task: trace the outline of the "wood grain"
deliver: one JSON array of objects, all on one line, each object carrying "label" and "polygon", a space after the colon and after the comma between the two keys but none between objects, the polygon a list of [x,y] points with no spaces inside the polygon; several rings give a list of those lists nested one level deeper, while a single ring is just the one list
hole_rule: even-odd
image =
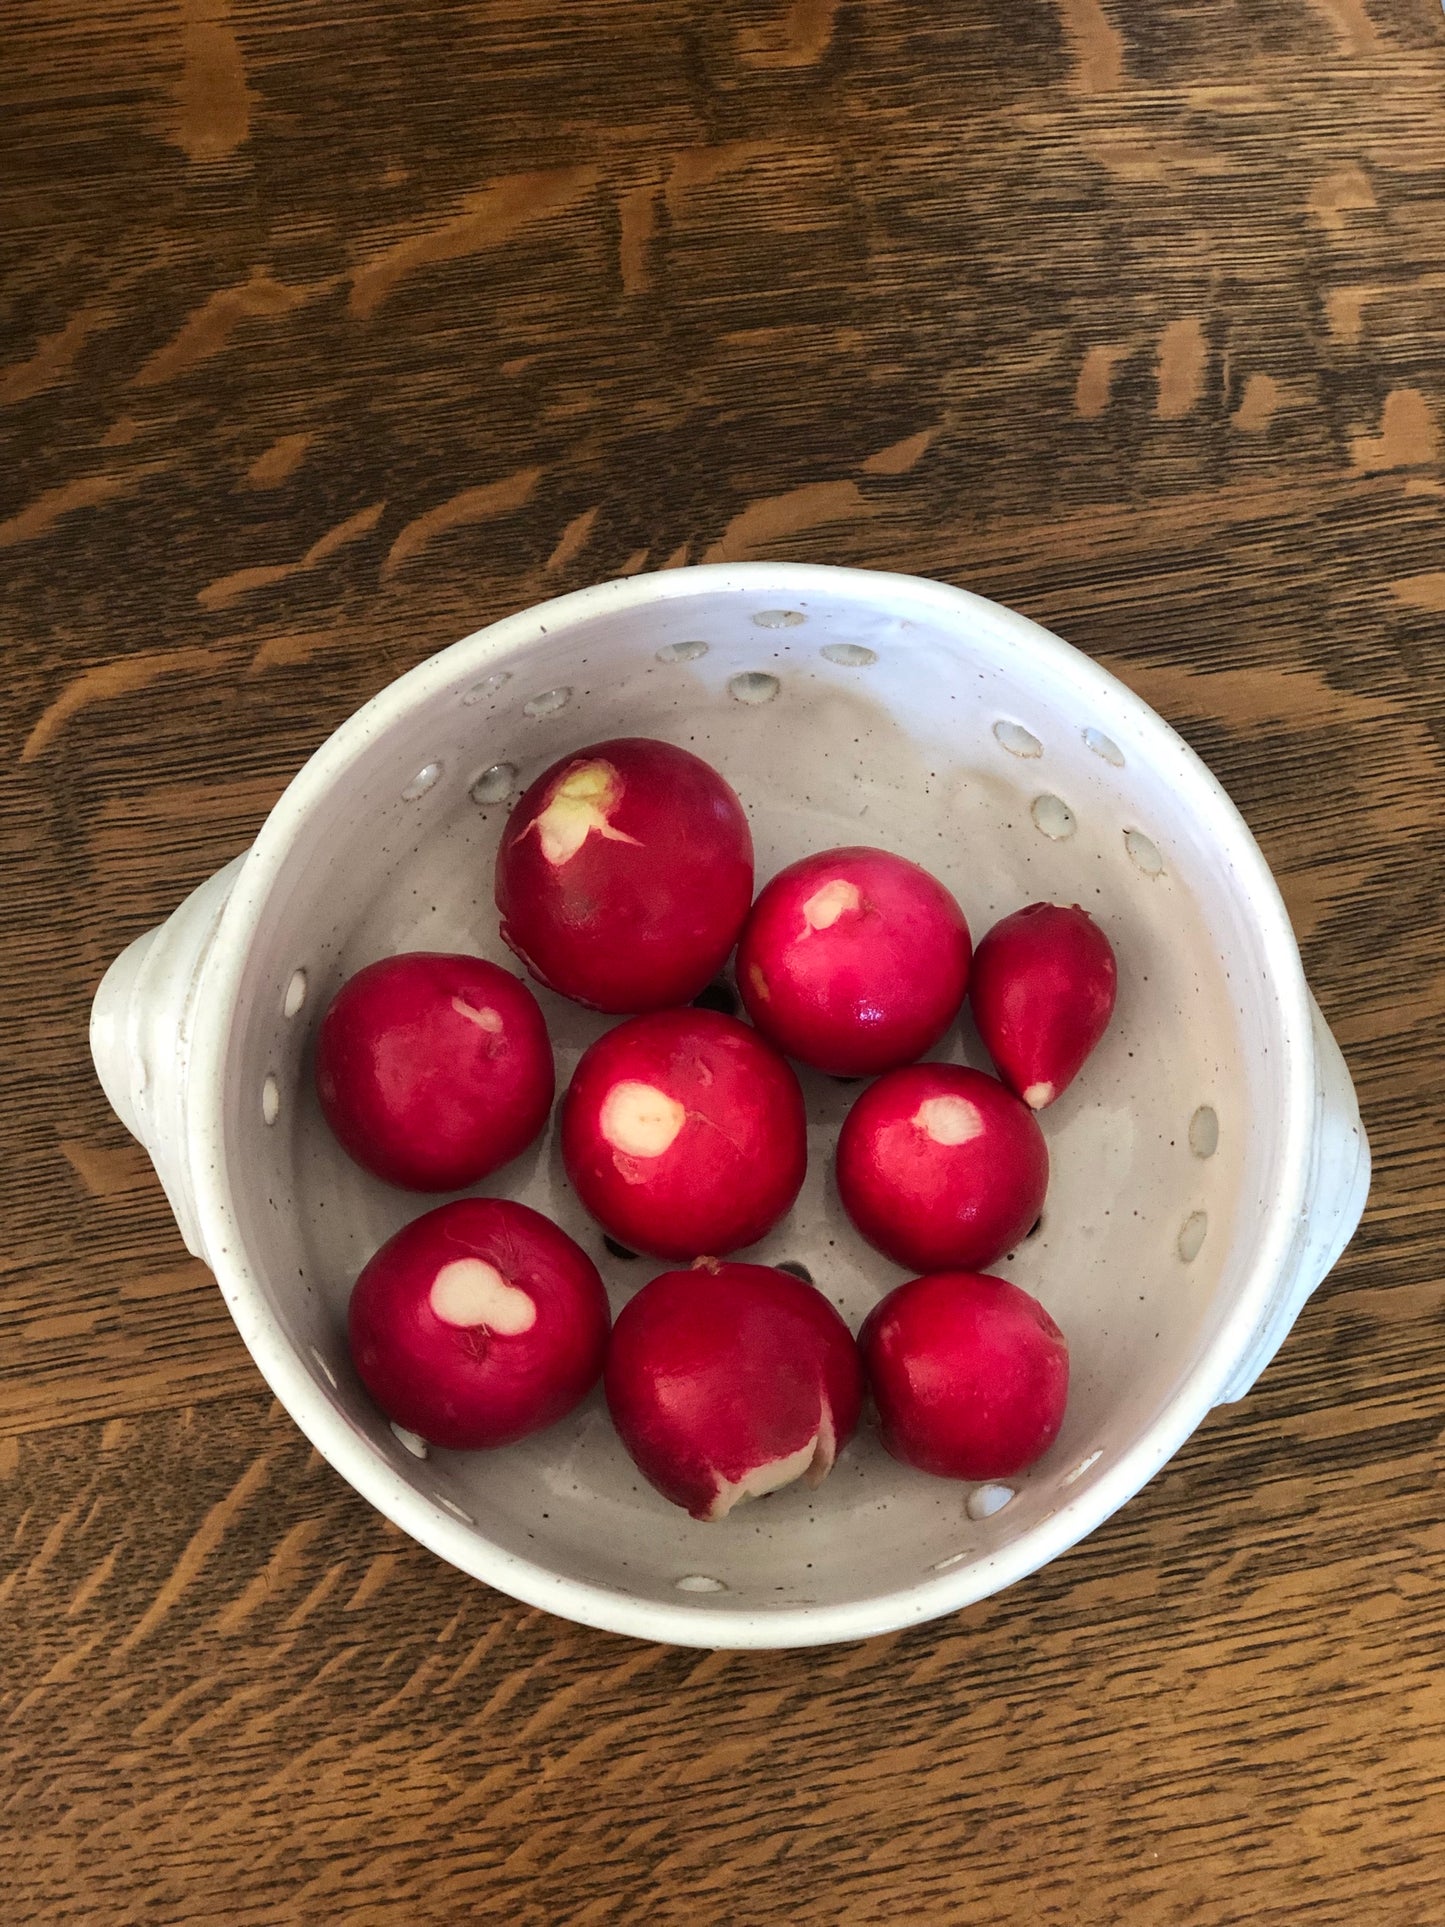
[{"label": "wood grain", "polygon": [[[1128,9],[1115,0],[731,0],[296,4],[296,0],[10,0],[0,32],[0,586],[6,677],[0,712],[0,1053],[5,1089],[0,1306],[0,1874],[7,1922],[884,1922],[1404,1927],[1445,1919],[1441,1191],[1445,756],[1445,19],[1427,0],[1279,0]],[[682,1654],[581,1632],[471,1585],[399,1537],[318,1462],[263,1390],[203,1269],[186,1259],[145,1161],[104,1107],[84,1052],[87,1003],[106,961],[247,841],[308,750],[382,682],[472,627],[548,593],[620,573],[751,554],[832,560],[936,574],[1023,608],[1107,663],[1182,729],[1238,799],[1281,878],[1316,991],[1351,1060],[1378,1157],[1367,1226],[1248,1402],[1215,1415],[1151,1488],[1084,1546],[1008,1594],[940,1626],[805,1657]]]}]

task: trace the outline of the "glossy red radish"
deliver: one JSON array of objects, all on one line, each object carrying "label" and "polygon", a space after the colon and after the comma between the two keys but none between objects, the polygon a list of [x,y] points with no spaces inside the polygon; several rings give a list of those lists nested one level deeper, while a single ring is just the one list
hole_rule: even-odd
[{"label": "glossy red radish", "polygon": [[359,1275],[349,1305],[349,1338],[356,1371],[377,1405],[393,1422],[442,1448],[469,1449],[504,1446],[559,1420],[580,1401],[600,1377],[611,1320],[606,1292],[595,1265],[578,1245],[540,1212],[504,1199],[466,1199],[442,1205],[406,1225],[378,1250]]},{"label": "glossy red radish", "polygon": [[1030,1110],[996,1079],[980,1071],[950,1065],[925,1064],[894,1071],[868,1087],[854,1103],[839,1133],[837,1175],[842,1204],[864,1238],[897,1263],[922,1271],[990,1265],[1026,1235],[1041,1211],[1048,1183],[1048,1152],[1040,1127]]},{"label": "glossy red radish", "polygon": [[637,1016],[605,1033],[582,1055],[561,1112],[561,1148],[567,1172],[584,1205],[606,1230],[628,1247],[671,1260],[720,1255],[757,1241],[783,1216],[797,1197],[806,1168],[806,1123],[801,1089],[792,1068],[757,1033],[738,1020],[708,1010],[684,1009]]},{"label": "glossy red radish", "polygon": [[1035,903],[1001,920],[984,936],[975,958],[969,997],[978,1031],[1004,1082],[1036,1110],[1048,1106],[1068,1087],[1106,1030],[1114,1009],[1117,984],[1116,958],[1106,935],[1081,907]]},{"label": "glossy red radish", "polygon": [[628,738],[598,743],[552,765],[518,800],[504,828],[496,864],[496,895],[504,939],[538,981],[583,1004],[608,1013],[639,1012],[687,1002],[708,984],[731,952],[748,911],[754,878],[751,834],[739,799],[721,776],[698,756],[660,740]]},{"label": "glossy red radish", "polygon": [[1003,1278],[948,1270],[901,1283],[871,1311],[861,1330],[859,1344],[885,1447],[897,1460],[940,1476],[973,1481],[1005,1477],[1031,1465],[1056,1439],[1064,1417],[1069,1381],[1068,1349],[1064,1337],[1041,1303]]},{"label": "glossy red radish", "polygon": [[605,1391],[616,1429],[643,1475],[667,1498],[703,1521],[723,1518],[738,1502],[780,1489],[799,1478],[817,1486],[857,1426],[864,1390],[856,1343],[841,1317],[814,1286],[770,1266],[706,1261],[694,1270],[665,1272],[643,1287],[619,1315],[605,1366]]},{"label": "glossy red radish", "polygon": [[913,1061],[935,1044],[958,1013],[968,980],[971,948],[967,923],[956,901],[940,882],[916,864],[881,850],[852,846],[811,855],[783,869],[761,891],[739,941],[738,986],[751,1019],[781,1050],[816,1068],[842,1077],[872,1074]]},{"label": "glossy red radish", "polygon": [[479,957],[419,952],[393,956],[361,969],[342,986],[321,1020],[316,1041],[315,1082],[323,1114],[344,1149],[360,1166],[391,1184],[420,1191],[458,1190],[487,1176],[527,1147],[546,1123],[556,1085],[553,1058],[542,1013],[531,991],[515,975]]}]

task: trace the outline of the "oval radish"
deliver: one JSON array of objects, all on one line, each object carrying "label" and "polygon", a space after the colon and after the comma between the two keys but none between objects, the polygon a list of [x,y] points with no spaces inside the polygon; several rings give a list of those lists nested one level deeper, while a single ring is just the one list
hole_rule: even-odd
[{"label": "oval radish", "polygon": [[857,1426],[864,1388],[855,1340],[839,1315],[815,1287],[769,1266],[707,1263],[698,1269],[663,1273],[641,1289],[619,1315],[605,1369],[606,1397],[617,1431],[641,1472],[663,1495],[701,1520],[719,1520],[738,1502],[774,1491],[799,1478],[814,1486],[823,1479]]},{"label": "oval radish", "polygon": [[983,1480],[1008,1476],[1032,1464],[1056,1439],[1064,1417],[1069,1381],[1068,1347],[1062,1333],[1042,1305],[1016,1285],[992,1276],[950,1270],[901,1283],[871,1311],[861,1330],[859,1344],[885,1447],[896,1459],[927,1472],[956,1479]]},{"label": "oval radish", "polygon": [[686,750],[653,739],[627,738],[601,742],[553,764],[517,801],[504,828],[497,857],[495,891],[504,939],[538,981],[583,1004],[610,1013],[639,1012],[688,1001],[709,983],[733,949],[751,900],[754,855],[747,821],[737,795],[716,771]]},{"label": "oval radish", "polygon": [[809,856],[783,869],[761,891],[739,941],[738,987],[752,1021],[780,1049],[816,1068],[842,1077],[871,1074],[915,1060],[938,1041],[957,1014],[967,986],[971,945],[964,914],[945,887],[919,866],[882,850],[851,846]]},{"label": "oval radish", "polygon": [[925,1272],[951,1267],[978,1268],[992,1263],[1025,1235],[1041,1211],[1048,1183],[1048,1151],[1034,1114],[1000,1082],[982,1072],[950,1065],[924,1064],[892,1072],[866,1089],[852,1106],[838,1139],[837,1174],[841,1201],[857,1228],[875,1247],[900,1264]]},{"label": "oval radish", "polygon": [[393,956],[366,967],[350,978],[333,999],[318,1028],[314,1079],[323,1114],[342,1146],[359,1165],[390,1184],[421,1191],[458,1190],[485,1177],[525,1149],[545,1125],[555,1090],[553,1058],[542,1013],[531,991],[511,973],[477,956],[417,952]]},{"label": "oval radish", "polygon": [[1116,1002],[1117,960],[1106,936],[1082,907],[1035,903],[1001,920],[984,936],[975,958],[969,995],[978,1031],[1004,1082],[1037,1111],[1051,1103],[1068,1087],[1106,1030]]},{"label": "oval radish", "polygon": [[806,1169],[806,1123],[801,1089],[791,1068],[757,1033],[736,1019],[698,1008],[637,1016],[604,1034],[582,1055],[566,1095],[561,1114],[561,1147],[567,1172],[586,1209],[623,1245],[671,1259],[718,1256],[762,1238],[795,1201]]},{"label": "oval radish", "polygon": [[411,1222],[380,1247],[358,1277],[349,1306],[349,1340],[357,1373],[377,1405],[392,1421],[443,1448],[471,1449],[506,1445],[559,1420],[598,1382],[611,1321],[606,1293],[596,1266],[573,1240],[540,1213],[505,1199],[465,1199],[440,1206]]}]

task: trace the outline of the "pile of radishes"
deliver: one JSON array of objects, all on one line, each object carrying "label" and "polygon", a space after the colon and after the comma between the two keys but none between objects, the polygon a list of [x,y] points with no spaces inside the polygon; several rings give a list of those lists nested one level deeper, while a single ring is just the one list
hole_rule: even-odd
[{"label": "pile of radishes", "polygon": [[[852,1436],[870,1392],[884,1445],[899,1461],[945,1477],[982,1481],[1020,1472],[1050,1446],[1062,1424],[1070,1372],[1065,1337],[1036,1299],[987,1270],[1029,1232],[1043,1208],[1050,1159],[1036,1115],[1069,1085],[1106,1028],[1115,1002],[1116,964],[1107,938],[1080,908],[1036,903],[1002,919],[973,953],[966,918],[947,888],[916,864],[874,848],[830,849],[789,865],[753,899],[753,845],[741,802],[718,773],[688,751],[651,739],[618,739],[584,749],[548,768],[511,810],[496,859],[501,935],[538,982],[596,1011],[627,1015],[583,1054],[561,1104],[560,1151],[576,1195],[611,1240],[676,1264],[640,1288],[612,1324],[603,1280],[588,1253],[540,1212],[499,1198],[465,1197],[419,1216],[380,1248],[355,1281],[349,1342],[360,1379],[391,1422],[443,1448],[502,1447],[564,1417],[602,1377],[614,1426],[643,1475],[700,1520],[801,1478],[817,1484]],[[517,976],[476,956],[405,953],[367,967],[342,986],[318,1028],[314,1071],[322,1110],[346,1153],[380,1180],[417,1191],[459,1191],[484,1180],[534,1142],[552,1110],[555,1065],[540,1005]],[[818,1288],[792,1272],[731,1257],[768,1234],[798,1198],[807,1159],[803,1094],[788,1057],[843,1079],[868,1077],[837,1142],[838,1194],[862,1237],[913,1275],[874,1306],[857,1338]],[[921,1059],[957,1020],[965,995],[1000,1076]],[[736,949],[736,985],[751,1023],[695,1005]]]}]

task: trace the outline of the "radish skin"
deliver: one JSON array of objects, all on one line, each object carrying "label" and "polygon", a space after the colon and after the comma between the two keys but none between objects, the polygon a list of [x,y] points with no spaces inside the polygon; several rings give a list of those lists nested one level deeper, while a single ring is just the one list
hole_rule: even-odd
[{"label": "radish skin", "polygon": [[739,941],[737,984],[751,1020],[780,1050],[820,1070],[845,1077],[874,1074],[915,1060],[936,1043],[956,1017],[967,987],[971,950],[968,926],[958,903],[939,881],[917,865],[882,850],[851,846],[811,855],[781,871],[761,891]]},{"label": "radish skin", "polygon": [[647,738],[622,738],[595,744],[553,764],[521,795],[505,825],[496,862],[495,891],[504,939],[537,981],[586,1006],[613,1014],[639,1012],[687,1002],[712,980],[732,950],[749,908],[753,879],[753,843],[741,802],[726,781],[702,759],[671,744]]},{"label": "radish skin", "polygon": [[888,1073],[861,1094],[845,1119],[837,1148],[837,1178],[842,1203],[856,1227],[869,1242],[894,1261],[917,1271],[984,1268],[1022,1240],[1042,1209],[1049,1176],[1048,1150],[1033,1113],[997,1080],[980,1071],[944,1064],[923,1064]]},{"label": "radish skin", "polygon": [[1042,1305],[1019,1287],[991,1275],[952,1271],[919,1277],[898,1286],[870,1312],[858,1340],[885,1447],[897,1459],[926,1472],[953,1479],[984,1480],[1011,1476],[1035,1462],[1052,1444],[1062,1425],[1068,1394],[1069,1362],[1066,1339]]},{"label": "radish skin", "polygon": [[863,1394],[862,1371],[854,1339],[835,1309],[812,1285],[769,1266],[705,1261],[691,1271],[668,1271],[650,1281],[619,1315],[604,1374],[608,1405],[619,1434],[641,1472],[664,1496],[699,1520],[722,1519],[738,1504],[802,1479],[811,1486],[820,1483],[857,1427]]},{"label": "radish skin", "polygon": [[410,1223],[380,1247],[359,1275],[350,1302],[347,1327],[355,1370],[375,1402],[391,1421],[442,1448],[477,1449],[507,1445],[564,1417],[596,1383],[602,1370],[611,1320],[606,1293],[598,1270],[581,1247],[538,1211],[504,1199],[465,1199],[440,1206]]},{"label": "radish skin", "polygon": [[686,1009],[638,1016],[602,1035],[581,1058],[561,1109],[561,1148],[566,1171],[587,1211],[617,1240],[634,1250],[673,1260],[720,1255],[756,1242],[782,1218],[798,1196],[806,1169],[806,1120],[801,1090],[792,1068],[755,1031],[737,1020],[708,1010]]},{"label": "radish skin", "polygon": [[1108,938],[1081,907],[1035,903],[994,924],[980,944],[975,958],[969,996],[978,1031],[1003,1081],[1034,1110],[1046,1108],[1069,1087],[1105,1032],[1115,1009],[1118,964]]},{"label": "radish skin", "polygon": [[530,990],[513,974],[483,959],[466,955],[411,952],[380,960],[352,976],[329,1005],[317,1032],[314,1079],[321,1108],[335,1136],[356,1163],[391,1185],[419,1191],[450,1191],[472,1185],[521,1153],[539,1134],[550,1111],[555,1085],[552,1052],[541,1010]]}]

